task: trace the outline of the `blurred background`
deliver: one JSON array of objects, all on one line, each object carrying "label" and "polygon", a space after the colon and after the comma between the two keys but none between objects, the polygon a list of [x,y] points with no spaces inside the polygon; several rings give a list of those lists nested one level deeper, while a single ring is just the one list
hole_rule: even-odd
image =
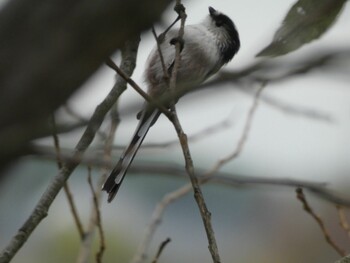
[{"label": "blurred background", "polygon": [[[326,68],[322,68],[278,82],[268,83],[262,93],[262,99],[255,114],[247,142],[239,158],[224,166],[221,171],[234,175],[281,179],[286,178],[327,184],[326,188],[345,198],[350,198],[349,190],[350,153],[348,136],[350,132],[349,75],[350,63],[347,59]],[[203,186],[204,196],[211,214],[222,262],[306,262],[333,262],[340,257],[326,242],[317,224],[302,208],[301,203],[295,198],[295,189],[290,187],[258,185],[232,186],[209,183]],[[216,127],[223,122],[229,123],[213,133],[203,134],[195,140],[190,140],[190,146],[195,168],[208,170],[220,159],[233,152],[241,135],[250,108],[254,99],[251,93],[243,91],[259,88],[259,84],[246,82],[240,84],[224,84],[188,94],[177,103],[178,114],[184,130],[189,137],[209,127]],[[151,221],[154,208],[164,195],[189,182],[187,177],[179,178],[167,175],[142,173],[129,173],[115,201],[108,205],[103,195],[101,213],[106,242],[106,249],[103,262],[127,262],[131,260],[144,236],[146,227]],[[261,60],[255,55],[269,44],[287,13],[295,2],[271,0],[259,1],[218,1],[195,0],[183,2],[188,16],[187,24],[197,23],[207,15],[209,5],[233,18],[241,38],[241,49],[234,59],[225,67],[225,71],[238,71]],[[0,244],[3,248],[27,218],[53,176],[57,174],[56,160],[27,156],[12,164],[1,181],[0,190]],[[191,193],[168,206],[148,250],[148,263],[154,257],[160,243],[168,237],[172,240],[165,249],[159,262],[211,262],[211,257],[207,248],[207,241],[200,215]],[[80,240],[65,197],[62,190],[50,209],[48,217],[44,219],[12,262],[76,262],[80,249]],[[103,65],[69,100],[68,104],[75,112],[87,119],[113,86],[115,78],[113,70]],[[350,5],[345,5],[334,25],[319,39],[276,61],[296,61],[309,55],[328,50],[341,50],[349,47]],[[138,122],[135,116],[144,101],[129,87],[121,98],[119,105],[121,121],[116,134],[115,145],[127,145]],[[350,251],[350,241],[339,225],[335,205],[319,198],[306,191],[306,195],[313,208],[323,219],[332,236],[344,250]],[[87,168],[81,164],[68,181],[84,225],[88,223],[92,202],[92,198],[87,179]],[[140,150],[135,160],[135,166],[145,163],[152,165],[167,164],[183,166],[184,162],[180,145],[176,143],[168,147],[148,147]],[[178,139],[174,129],[166,118],[162,117],[150,131],[144,143],[162,143]],[[147,57],[155,42],[151,32],[146,31],[142,34],[136,69],[132,78],[144,87],[142,74]],[[82,134],[83,129],[59,136],[62,148],[72,149]],[[172,22],[176,15],[170,6],[156,27],[158,33]],[[97,138],[87,154],[98,156],[102,142]],[[265,101],[263,97],[298,110],[290,112]],[[37,145],[52,146],[52,138],[45,138],[37,141]],[[93,180],[97,182],[102,170],[96,167],[92,169]],[[118,148],[113,151],[113,160],[117,160],[122,151]],[[57,118],[66,119],[64,110],[58,110]],[[116,61],[121,60],[118,52],[112,57]],[[313,112],[317,117],[296,112]],[[99,239],[96,233],[95,246],[96,251]],[[102,128],[108,127],[108,120]]]}]

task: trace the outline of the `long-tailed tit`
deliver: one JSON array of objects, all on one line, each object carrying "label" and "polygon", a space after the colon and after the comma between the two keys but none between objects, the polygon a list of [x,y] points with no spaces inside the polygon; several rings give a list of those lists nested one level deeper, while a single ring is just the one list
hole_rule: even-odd
[{"label": "long-tailed tit", "polygon": [[[232,20],[227,16],[209,6],[209,15],[199,24],[185,26],[179,66],[177,70],[176,89],[184,89],[198,85],[214,74],[225,64],[229,62],[238,51],[240,47],[240,42],[238,33]],[[142,112],[139,123],[130,143],[122,155],[119,161],[102,187],[108,194],[108,202],[111,202],[115,196],[123,180],[128,169],[149,129],[156,121],[161,113],[159,109],[146,104]],[[157,46],[151,51],[146,64],[145,76],[148,86],[148,94],[154,98],[158,98],[168,91],[168,84],[164,77],[163,67]],[[178,30],[170,30],[166,35],[160,46],[161,53],[164,59],[164,64],[170,74],[175,60],[175,47],[172,45],[178,34]]]}]

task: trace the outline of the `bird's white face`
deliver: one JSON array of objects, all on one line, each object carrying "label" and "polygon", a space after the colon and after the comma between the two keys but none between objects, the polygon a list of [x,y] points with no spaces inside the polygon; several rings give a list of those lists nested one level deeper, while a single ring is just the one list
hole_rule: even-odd
[{"label": "bird's white face", "polygon": [[209,14],[201,24],[206,27],[209,32],[214,35],[217,44],[221,51],[221,53],[224,63],[229,62],[238,51],[240,47],[239,35],[233,22],[228,16],[218,11],[211,7],[209,7]]},{"label": "bird's white face", "polygon": [[[216,22],[212,15],[210,14],[208,14],[203,21],[202,24],[206,26],[208,29],[213,30],[218,30],[219,32],[223,29],[219,26],[217,26]],[[217,15],[222,14],[218,11],[214,11],[216,12],[213,14]]]},{"label": "bird's white face", "polygon": [[204,20],[202,21],[202,25],[203,25],[214,35],[218,45],[225,45],[226,42],[227,44],[227,39],[230,37],[228,32],[225,28],[221,23],[221,22],[217,20],[220,16],[224,16],[224,14],[219,11],[215,10],[206,16]]}]

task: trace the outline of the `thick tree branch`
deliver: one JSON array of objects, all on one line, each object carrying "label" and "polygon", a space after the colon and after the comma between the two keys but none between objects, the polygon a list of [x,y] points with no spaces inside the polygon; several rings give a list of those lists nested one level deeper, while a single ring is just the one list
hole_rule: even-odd
[{"label": "thick tree branch", "polygon": [[151,26],[160,16],[171,0],[146,0],[142,1],[134,0],[108,0],[104,1],[82,0],[78,1],[62,0],[11,0],[1,7],[0,14],[0,39],[5,40],[0,42],[0,60],[4,63],[0,63],[0,135],[0,168],[19,152],[32,139],[46,122],[51,113],[65,102],[73,92],[77,90],[103,63],[111,54],[122,47],[126,40],[130,39]]}]

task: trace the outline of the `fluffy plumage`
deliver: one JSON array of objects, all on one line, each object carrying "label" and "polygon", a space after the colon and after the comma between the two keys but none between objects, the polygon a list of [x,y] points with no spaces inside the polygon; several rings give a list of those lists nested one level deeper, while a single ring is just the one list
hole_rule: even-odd
[{"label": "fluffy plumage", "polygon": [[[240,47],[240,43],[239,36],[234,24],[230,18],[209,6],[209,15],[199,24],[185,26],[184,37],[183,35],[184,44],[181,53],[181,59],[177,74],[176,88],[184,88],[196,86],[218,71],[222,66],[230,61],[238,51]],[[123,180],[128,169],[149,129],[156,121],[160,114],[159,110],[145,105],[137,128],[129,145],[121,156],[119,161],[104,184],[102,189],[109,193],[108,202],[112,201],[116,194]],[[148,85],[148,92],[150,96],[157,98],[167,91],[167,84],[164,79],[163,68],[160,59],[158,50],[156,45],[151,52],[146,63],[145,77]],[[177,37],[178,30],[170,30],[166,35],[164,40],[160,45],[166,68],[170,71],[174,62],[175,56],[175,48],[171,43],[173,39]]]}]

